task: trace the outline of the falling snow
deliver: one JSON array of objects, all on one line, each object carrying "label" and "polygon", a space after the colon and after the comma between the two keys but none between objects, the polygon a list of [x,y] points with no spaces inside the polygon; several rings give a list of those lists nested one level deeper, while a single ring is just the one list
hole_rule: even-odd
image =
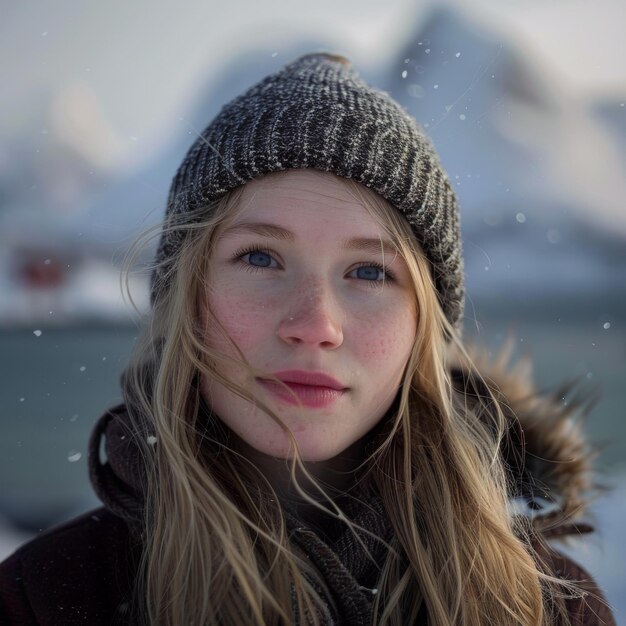
[{"label": "falling snow", "polygon": [[606,322],[603,324],[603,328],[605,329],[609,329],[611,327],[611,323],[610,322]]},{"label": "falling snow", "polygon": [[78,461],[81,459],[82,455],[80,452],[72,451],[70,451],[67,458],[69,462],[73,463]]},{"label": "falling snow", "polygon": [[547,239],[550,243],[555,244],[559,242],[560,240],[560,232],[556,229],[549,229],[546,234],[547,238]]},{"label": "falling snow", "polygon": [[149,435],[147,438],[147,442],[149,445],[153,445],[156,444],[157,440],[157,437],[153,435]]},{"label": "falling snow", "polygon": [[42,335],[42,331],[38,329],[36,330],[34,330],[33,333],[35,336],[40,337]]},{"label": "falling snow", "polygon": [[525,223],[526,221],[526,217],[524,213],[520,212],[519,211],[516,215],[516,221],[519,223]]},{"label": "falling snow", "polygon": [[410,97],[417,98],[422,98],[424,95],[424,90],[422,86],[418,84],[411,84],[407,86],[407,92]]}]

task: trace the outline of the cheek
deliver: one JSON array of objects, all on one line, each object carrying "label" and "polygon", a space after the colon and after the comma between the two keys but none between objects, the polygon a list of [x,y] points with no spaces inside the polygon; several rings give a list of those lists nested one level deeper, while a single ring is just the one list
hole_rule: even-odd
[{"label": "cheek", "polygon": [[[209,298],[208,304],[214,316],[221,324],[229,336],[244,352],[247,347],[255,344],[258,339],[268,334],[268,328],[272,322],[272,304],[271,299],[264,297],[251,297],[249,293],[245,293],[240,290],[231,290],[217,286],[215,291],[216,295]],[[221,337],[221,333],[209,332],[208,336],[213,343],[221,343],[217,337]]]},{"label": "cheek", "polygon": [[357,345],[361,346],[361,357],[369,362],[393,364],[406,361],[410,352],[416,332],[416,319],[409,307],[401,307],[381,312],[376,319],[362,325],[357,332]]}]

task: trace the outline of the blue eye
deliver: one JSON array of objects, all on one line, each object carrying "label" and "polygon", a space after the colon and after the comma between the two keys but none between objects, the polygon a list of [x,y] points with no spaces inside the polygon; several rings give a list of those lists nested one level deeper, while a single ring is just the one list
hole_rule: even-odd
[{"label": "blue eye", "polygon": [[270,255],[268,253],[261,251],[254,251],[243,256],[249,256],[249,264],[261,267],[268,267],[271,263],[272,260]]},{"label": "blue eye", "polygon": [[377,263],[364,263],[352,271],[357,273],[356,278],[359,278],[373,286],[378,285],[387,281],[391,283],[394,279],[393,274],[388,269],[382,265]]},{"label": "blue eye", "polygon": [[385,273],[379,268],[375,266],[369,266],[363,266],[356,269],[357,277],[365,280],[374,281],[378,280],[382,277],[378,275]]},{"label": "blue eye", "polygon": [[[239,263],[243,265],[246,270],[251,271],[257,271],[268,268],[272,269],[278,266],[277,265],[275,260],[269,251],[257,248],[252,248],[250,249],[240,250],[235,254],[234,259]],[[271,266],[272,261],[275,265]]]}]

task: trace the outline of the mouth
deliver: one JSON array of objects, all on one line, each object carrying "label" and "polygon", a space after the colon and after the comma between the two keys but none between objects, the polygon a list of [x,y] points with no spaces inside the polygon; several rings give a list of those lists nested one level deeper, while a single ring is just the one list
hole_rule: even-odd
[{"label": "mouth", "polygon": [[301,405],[313,408],[322,408],[328,406],[341,398],[347,392],[347,388],[336,388],[323,385],[315,385],[289,381],[282,381],[294,393],[291,394],[285,390],[283,386],[279,385],[275,382],[262,379],[257,379],[260,384],[271,393],[280,400],[288,404],[295,405]]}]

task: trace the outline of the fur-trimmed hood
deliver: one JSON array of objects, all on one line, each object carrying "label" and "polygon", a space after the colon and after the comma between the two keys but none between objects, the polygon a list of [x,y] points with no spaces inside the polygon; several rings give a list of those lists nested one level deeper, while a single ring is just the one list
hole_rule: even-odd
[{"label": "fur-trimmed hood", "polygon": [[[582,520],[595,488],[592,465],[596,452],[583,430],[583,421],[597,399],[596,395],[580,389],[577,380],[565,381],[548,391],[539,391],[533,379],[532,362],[528,355],[512,363],[513,341],[509,340],[496,356],[490,356],[485,348],[469,347],[468,352],[483,379],[500,403],[509,424],[509,430],[501,445],[502,455],[511,475],[512,492],[510,499],[511,515],[523,515],[530,519],[535,529],[547,539],[558,538],[594,530]],[[453,359],[451,373],[456,389],[468,391],[466,369]],[[476,382],[472,393],[485,395]]]},{"label": "fur-trimmed hood", "polygon": [[[500,402],[509,425],[508,431],[502,442],[502,454],[511,476],[510,510],[512,515],[525,515],[545,538],[556,538],[592,530],[588,524],[580,522],[593,489],[591,465],[594,453],[582,429],[581,419],[592,405],[594,398],[580,395],[564,400],[575,388],[575,383],[567,382],[549,392],[539,392],[532,379],[532,367],[528,357],[511,364],[511,343],[493,358],[485,349],[471,347],[468,352],[486,384]],[[142,505],[140,452],[131,429],[125,405],[121,404],[107,411],[98,421],[92,434],[89,450],[90,479],[98,496],[113,513],[130,521],[140,519]],[[470,376],[461,359],[452,358],[450,368],[453,385],[470,400],[488,396],[481,382]],[[103,442],[107,461],[101,461],[100,452]],[[146,431],[143,435],[150,444],[153,433]]]}]

